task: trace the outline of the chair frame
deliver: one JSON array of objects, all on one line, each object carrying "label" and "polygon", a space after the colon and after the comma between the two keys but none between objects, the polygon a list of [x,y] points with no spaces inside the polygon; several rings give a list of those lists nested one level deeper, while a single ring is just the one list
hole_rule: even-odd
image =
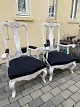
[{"label": "chair frame", "polygon": [[[52,82],[53,74],[54,69],[62,69],[69,68],[72,74],[73,74],[73,70],[76,66],[76,62],[74,61],[70,63],[61,65],[57,65],[51,66],[47,60],[48,56],[48,52],[57,50],[58,52],[60,48],[60,46],[66,47],[68,51],[66,52],[68,52],[67,55],[69,52],[69,48],[70,46],[75,47],[75,45],[73,44],[65,45],[61,45],[60,42],[60,24],[58,23],[43,23],[42,26],[42,30],[43,44],[44,50],[45,52],[44,53],[46,53],[46,58],[45,58],[43,53],[43,56],[44,59],[48,65],[49,71],[49,76],[50,74],[49,79],[50,82],[51,80]],[[44,27],[49,27],[49,37],[48,37],[50,42],[50,46],[48,47],[44,47],[45,42],[44,33]],[[54,42],[53,44],[54,34],[53,33],[54,27],[58,27],[58,41],[57,48],[54,48],[54,44],[53,46]]]},{"label": "chair frame", "polygon": [[39,58],[39,50],[40,50],[37,46],[35,49],[31,48],[28,47],[28,51],[29,55],[33,55],[30,53],[33,51],[35,51],[37,56],[36,57],[38,60]]},{"label": "chair frame", "polygon": [[[14,45],[15,43],[16,51],[16,55],[19,55],[17,57],[21,56],[22,55],[28,55],[28,49],[29,44],[28,37],[28,32],[27,25],[25,23],[19,22],[3,22],[1,23],[2,27],[2,34],[4,41],[4,43],[7,50],[8,48],[8,46],[6,40],[4,31],[4,27],[10,27],[13,33]],[[32,74],[20,77],[10,80],[9,81],[9,86],[12,91],[12,98],[15,98],[16,94],[15,85],[16,83],[23,80],[28,80],[26,81],[33,79],[37,76],[43,72],[43,75],[41,75],[43,82],[46,83],[45,76],[46,78],[47,72],[46,67],[42,69],[37,71],[37,72]],[[24,27],[26,31],[27,46],[26,48],[27,52],[27,53],[23,54],[22,53],[20,45],[20,40],[18,32],[19,27]],[[4,53],[1,57],[2,59],[6,59],[7,61],[7,65],[9,68],[9,62],[11,59],[10,53],[8,52],[9,53]]]},{"label": "chair frame", "polygon": [[[44,27],[49,27],[49,36],[48,37],[50,42],[50,46],[45,49],[50,51],[52,47],[52,50],[56,50],[59,51],[60,49],[60,47],[64,47],[67,48],[67,54],[69,54],[69,47],[75,48],[73,47],[77,46],[74,44],[70,44],[66,45],[60,44],[60,24],[58,23],[49,23],[45,22],[47,23],[42,23],[42,30],[43,44],[43,48],[45,43],[46,45],[44,37]],[[54,48],[54,42],[53,44],[54,34],[53,33],[54,27],[58,27],[58,39],[57,48]]]}]

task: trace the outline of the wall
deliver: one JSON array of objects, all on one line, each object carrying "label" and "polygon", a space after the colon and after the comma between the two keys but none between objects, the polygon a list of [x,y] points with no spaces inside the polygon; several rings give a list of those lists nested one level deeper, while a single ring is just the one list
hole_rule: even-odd
[{"label": "wall", "polygon": [[79,27],[80,19],[80,5],[79,8],[78,16],[77,20],[73,21],[71,21],[70,16],[71,12],[72,0],[65,0],[67,1],[63,0],[56,0],[58,1],[57,4],[57,11],[56,20],[50,19],[47,18],[47,20],[46,18],[47,22],[56,22],[60,23],[61,35],[61,37],[65,35],[66,36],[68,36],[73,35],[78,36]]},{"label": "wall", "polygon": [[[42,29],[42,23],[46,21],[46,11],[45,13],[46,9],[46,0],[35,0],[35,3],[34,0],[30,0],[30,7],[31,11],[29,12],[31,12],[31,16],[27,18],[28,17],[20,17],[16,16],[16,0],[6,0],[8,1],[4,0],[1,0],[0,3],[0,23],[6,21],[6,20],[9,21],[23,21],[27,23],[28,29],[29,38],[30,44],[35,45],[39,47],[42,46],[42,31],[41,33]],[[0,25],[0,56],[1,56],[2,52],[3,54],[4,52],[5,47],[4,44],[2,36],[1,27]],[[23,36],[20,38],[24,39],[21,41],[23,41],[21,45],[24,46],[24,40],[25,40]],[[1,58],[0,59],[0,63],[3,63],[3,60],[2,62]],[[13,45],[11,46],[10,44],[11,48],[11,49],[15,50],[11,47],[13,47]]]},{"label": "wall", "polygon": [[[1,0],[0,3],[0,23],[6,21],[6,20],[9,21],[23,21],[27,23],[28,27],[29,38],[30,44],[38,46],[38,47],[42,45],[42,23],[47,21],[48,22],[56,22],[60,23],[61,29],[61,38],[65,33],[65,36],[72,35],[76,35],[77,37],[78,33],[80,20],[80,8],[79,10],[78,19],[74,21],[72,21],[70,20],[71,6],[72,0],[58,0],[57,7],[57,11],[56,20],[50,19],[49,19],[45,16],[47,16],[47,0],[30,0],[31,14],[31,16],[29,18],[25,17],[20,17],[16,16],[16,0]],[[1,29],[1,25],[0,28],[0,57],[3,52],[4,54],[4,50],[5,48],[2,36]],[[21,45],[22,46],[26,45],[24,43],[24,41],[25,40],[22,34],[21,38],[23,39]],[[4,63],[3,62],[0,58],[0,63]],[[13,47],[12,45],[11,48]]]}]

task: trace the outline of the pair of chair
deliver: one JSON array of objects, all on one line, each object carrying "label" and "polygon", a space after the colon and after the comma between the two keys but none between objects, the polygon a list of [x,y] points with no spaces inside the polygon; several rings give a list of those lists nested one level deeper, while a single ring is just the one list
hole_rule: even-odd
[{"label": "pair of chair", "polygon": [[[60,29],[60,25],[55,23],[53,24],[46,23],[42,24],[42,28],[43,42],[43,47],[39,48],[33,46],[29,46],[28,35],[27,25],[25,23],[19,22],[2,22],[2,33],[4,41],[5,46],[6,48],[5,52],[2,56],[2,59],[6,59],[7,61],[8,71],[8,75],[10,79],[9,84],[9,86],[12,90],[12,98],[14,98],[16,96],[15,83],[24,80],[29,80],[35,78],[37,75],[42,74],[42,80],[43,80],[45,84],[46,82],[45,78],[47,74],[47,70],[46,63],[47,63],[49,69],[48,71],[50,75],[49,80],[50,81],[52,81],[53,71],[56,68],[64,69],[69,67],[72,73],[73,73],[73,70],[76,65],[76,63],[74,57],[70,56],[70,55],[55,51],[53,50],[58,50],[59,52],[59,43],[58,45],[56,49],[53,49],[53,35],[52,31],[55,26],[58,26]],[[21,48],[20,43],[21,45],[20,39],[21,41],[19,33],[19,28],[22,28],[20,27],[25,28],[26,34],[26,42],[27,40],[26,46],[25,48]],[[39,58],[35,58],[29,55],[29,51],[34,50],[36,49],[38,52],[40,48],[41,51],[42,49],[43,55],[44,62],[43,60],[42,62]],[[45,26],[49,27],[49,35],[50,45],[45,44],[44,39],[44,33],[43,29]],[[12,49],[10,50],[8,47],[12,42],[9,44],[7,43],[11,40],[13,40],[14,44],[15,44],[15,55],[12,55],[10,54]],[[5,27],[10,30],[10,28],[12,32],[12,36],[7,39],[9,40],[6,40],[5,31]],[[60,32],[58,32],[59,37],[60,39]],[[59,40],[57,41],[59,42]],[[38,54],[37,56],[39,56]],[[10,33],[11,35],[11,32]]]}]

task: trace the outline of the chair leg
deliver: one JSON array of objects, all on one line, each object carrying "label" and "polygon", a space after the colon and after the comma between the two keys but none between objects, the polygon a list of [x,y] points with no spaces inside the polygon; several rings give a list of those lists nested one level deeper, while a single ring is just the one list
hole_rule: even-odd
[{"label": "chair leg", "polygon": [[52,81],[53,73],[54,68],[50,67],[49,70],[50,78],[49,76],[49,81]]},{"label": "chair leg", "polygon": [[47,70],[46,69],[44,70],[43,71],[42,79],[45,84],[46,82],[45,78],[47,74]]},{"label": "chair leg", "polygon": [[15,82],[13,80],[13,83],[10,79],[9,84],[10,89],[12,89],[12,98],[15,98],[16,94],[15,86]]},{"label": "chair leg", "polygon": [[72,67],[69,67],[70,70],[72,74],[74,73],[73,70],[76,66],[76,62],[73,62]]}]

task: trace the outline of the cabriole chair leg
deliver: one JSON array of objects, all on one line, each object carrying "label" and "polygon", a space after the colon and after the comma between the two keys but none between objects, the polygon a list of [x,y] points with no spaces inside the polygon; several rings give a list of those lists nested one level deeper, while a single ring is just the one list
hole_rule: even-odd
[{"label": "cabriole chair leg", "polygon": [[43,74],[42,79],[45,84],[46,82],[45,78],[47,74],[47,70],[43,70]]},{"label": "cabriole chair leg", "polygon": [[69,67],[70,70],[72,74],[74,74],[73,70],[76,66],[76,62],[73,62],[72,67]]},{"label": "cabriole chair leg", "polygon": [[9,84],[9,86],[12,91],[12,98],[15,98],[16,94],[15,86],[15,82],[12,82],[10,79]]},{"label": "cabriole chair leg", "polygon": [[50,77],[49,76],[49,81],[52,81],[53,76],[53,72],[54,68],[50,67],[49,69],[49,73]]}]

